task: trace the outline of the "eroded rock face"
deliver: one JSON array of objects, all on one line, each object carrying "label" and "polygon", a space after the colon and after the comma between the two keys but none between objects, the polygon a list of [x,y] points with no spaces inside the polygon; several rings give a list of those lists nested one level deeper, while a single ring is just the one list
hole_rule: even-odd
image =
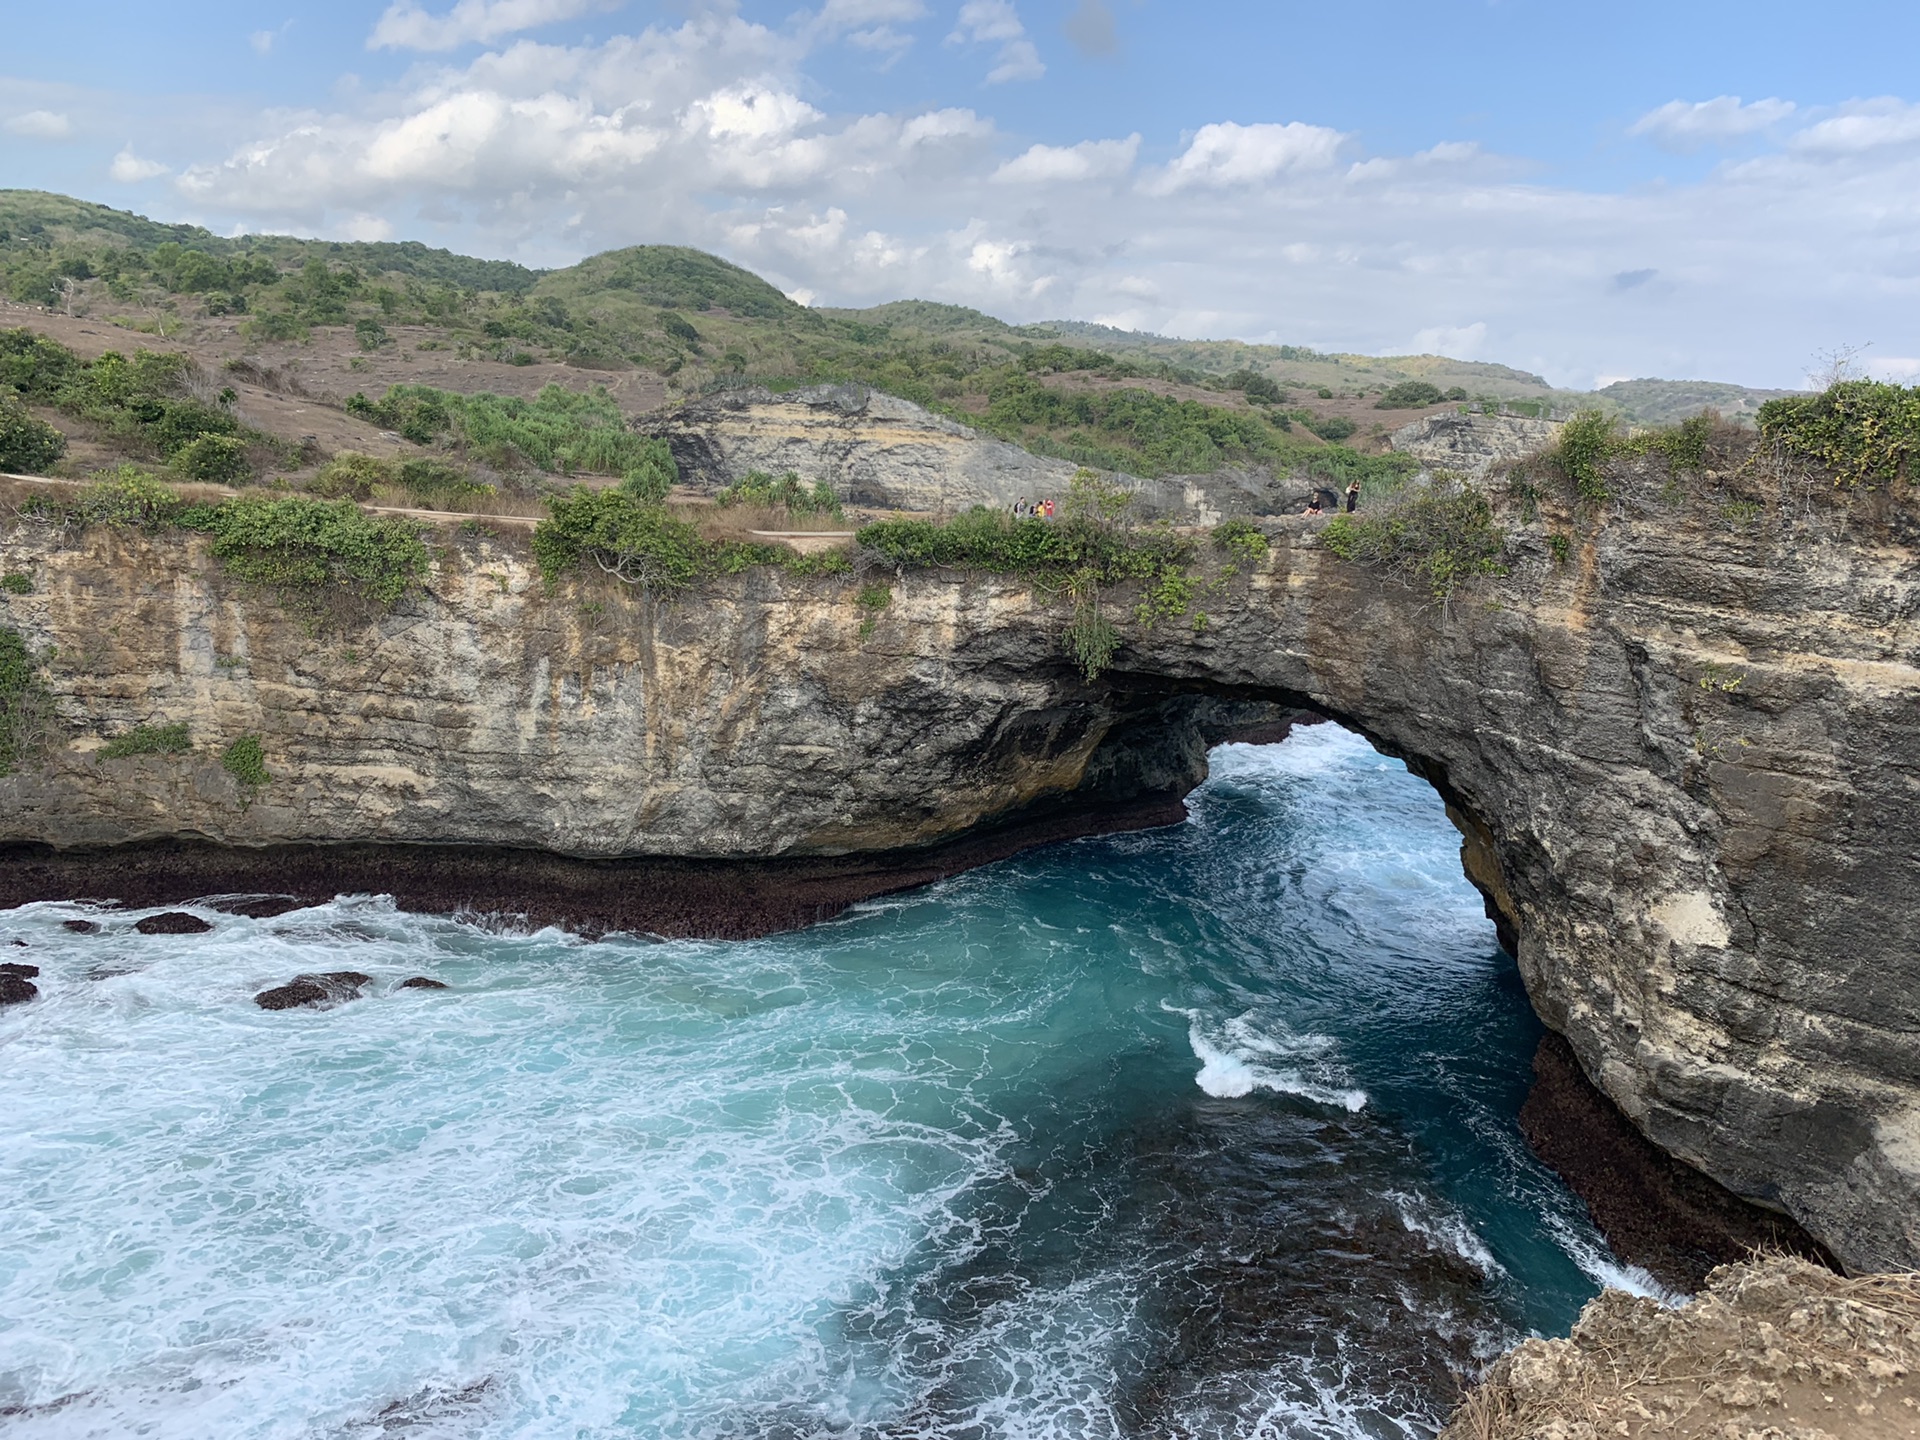
[{"label": "eroded rock face", "polygon": [[[979,504],[1002,510],[1021,500],[1064,497],[1078,465],[1040,456],[947,419],[910,402],[856,385],[810,387],[777,395],[764,389],[747,388],[700,399],[643,428],[669,441],[685,482],[711,493],[756,471],[776,475],[793,472],[809,484],[824,480],[851,506],[950,514]],[[1209,524],[1231,517],[1274,514],[1303,509],[1313,484],[1253,468],[1149,480],[1119,473],[1109,477],[1134,491],[1139,514]]]},{"label": "eroded rock face", "polygon": [[1471,414],[1443,414],[1428,416],[1392,432],[1390,448],[1418,459],[1427,474],[1440,470],[1471,481],[1482,480],[1497,466],[1524,458],[1552,444],[1560,428],[1559,422],[1518,416]]},{"label": "eroded rock face", "polygon": [[[1853,1268],[1920,1263],[1920,805],[1920,566],[1905,513],[1786,485],[1646,471],[1613,478],[1619,498],[1598,521],[1547,497],[1538,515],[1509,514],[1511,575],[1441,603],[1332,557],[1311,520],[1272,521],[1272,555],[1207,596],[1208,624],[1133,622],[1124,592],[1107,600],[1126,638],[1111,673],[1087,685],[1059,646],[1067,610],[1013,579],[953,574],[890,576],[893,602],[876,614],[853,603],[860,583],[753,571],[661,608],[594,578],[547,595],[519,542],[443,532],[428,595],[353,633],[321,634],[222,579],[201,538],[90,530],[71,545],[22,521],[6,540],[43,580],[8,611],[36,651],[59,647],[51,676],[65,742],[42,767],[0,781],[0,840],[90,848],[196,837],[227,846],[362,844],[358,888],[380,889],[379,846],[515,847],[522,856],[661,857],[719,897],[756,893],[700,866],[722,861],[913,870],[919,857],[1037,805],[1172,804],[1203,774],[1208,740],[1306,708],[1359,727],[1436,784],[1467,834],[1467,868],[1501,915],[1535,1005],[1594,1082],[1658,1145],[1750,1199],[1787,1211]],[[176,719],[189,723],[194,753],[98,761],[98,736]],[[272,781],[248,801],[217,763],[221,747],[243,732],[261,736]],[[0,865],[0,904],[62,887],[58,864]]]}]

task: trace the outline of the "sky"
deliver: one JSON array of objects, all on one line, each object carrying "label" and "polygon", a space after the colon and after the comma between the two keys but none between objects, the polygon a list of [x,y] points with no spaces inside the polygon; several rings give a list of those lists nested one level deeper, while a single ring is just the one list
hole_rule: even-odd
[{"label": "sky", "polygon": [[1169,0],[815,0],[811,5],[638,0],[75,0],[59,6],[0,0],[0,187],[45,188],[216,231],[407,239],[548,267],[637,242],[698,245],[751,268],[807,304],[859,305],[916,297],[972,305],[1013,322],[1077,318],[1166,334],[1500,361],[1579,389],[1641,375],[1794,387],[1845,350],[1882,378],[1920,382],[1920,5],[1873,0],[1832,8],[1763,0],[1446,0],[1176,4]]}]

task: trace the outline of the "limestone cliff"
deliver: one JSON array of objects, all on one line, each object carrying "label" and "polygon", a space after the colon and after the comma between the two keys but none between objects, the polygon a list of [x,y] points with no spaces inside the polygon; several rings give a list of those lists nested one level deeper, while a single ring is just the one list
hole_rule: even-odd
[{"label": "limestone cliff", "polygon": [[[848,505],[947,514],[979,504],[1002,510],[1018,501],[1063,496],[1077,467],[1073,462],[1039,456],[903,400],[859,385],[814,386],[778,395],[753,386],[697,400],[641,427],[669,442],[684,480],[697,489],[715,491],[757,470],[770,474],[794,473],[808,483],[826,480]],[[1139,514],[1209,524],[1231,517],[1303,509],[1312,484],[1263,469],[1228,468],[1208,474],[1151,479],[1113,475],[1135,493]]]},{"label": "limestone cliff", "polygon": [[[1172,797],[1199,778],[1207,739],[1305,707],[1357,727],[1433,781],[1468,831],[1470,872],[1499,905],[1534,1004],[1590,1076],[1653,1141],[1746,1197],[1789,1212],[1853,1268],[1920,1261],[1920,578],[1910,517],[1879,499],[1842,504],[1763,468],[1680,481],[1654,464],[1618,475],[1606,515],[1576,515],[1550,494],[1509,502],[1509,574],[1441,602],[1331,556],[1313,520],[1270,521],[1271,555],[1205,597],[1206,625],[1125,620],[1116,668],[1089,686],[1061,654],[1062,610],[1017,581],[954,572],[894,575],[885,609],[860,608],[853,582],[754,571],[659,607],[597,579],[545,594],[518,538],[445,532],[426,592],[375,623],[315,629],[225,579],[195,537],[89,530],[72,537],[23,520],[5,532],[5,569],[31,575],[33,593],[8,597],[4,622],[46,653],[60,730],[44,765],[0,781],[0,840],[17,844],[3,902],[77,882],[54,847],[106,847],[187,836],[239,848],[279,844],[492,847],[592,858],[601,885],[637,887],[618,856],[686,864],[872,861],[871,884],[937,870],[918,856],[1050,806]],[[101,758],[106,737],[163,720],[187,722],[193,754]],[[249,795],[216,761],[240,734],[260,736],[271,782]],[[101,885],[135,852],[67,856]],[[672,888],[647,870],[648,903]]]}]

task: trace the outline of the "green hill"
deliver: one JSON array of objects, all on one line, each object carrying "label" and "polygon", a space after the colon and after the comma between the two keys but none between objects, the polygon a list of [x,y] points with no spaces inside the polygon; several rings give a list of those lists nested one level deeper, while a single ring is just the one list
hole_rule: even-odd
[{"label": "green hill", "polygon": [[109,320],[179,344],[301,345],[331,331],[369,352],[396,345],[518,365],[558,362],[587,371],[651,370],[681,394],[754,383],[781,390],[813,382],[864,382],[1044,453],[1151,476],[1245,461],[1309,463],[1330,440],[1378,450],[1387,433],[1423,410],[1462,400],[1520,406],[1531,414],[1598,406],[1638,423],[1665,423],[1705,406],[1744,418],[1772,393],[1704,383],[1631,381],[1592,395],[1553,390],[1541,377],[1505,366],[1436,356],[1367,357],[1292,346],[1177,339],[1070,320],[1018,326],[962,306],[906,299],[859,310],[804,308],[753,272],[693,248],[635,245],[549,272],[405,242],[336,242],[281,236],[224,237],[41,191],[0,190],[0,285],[13,299]]}]

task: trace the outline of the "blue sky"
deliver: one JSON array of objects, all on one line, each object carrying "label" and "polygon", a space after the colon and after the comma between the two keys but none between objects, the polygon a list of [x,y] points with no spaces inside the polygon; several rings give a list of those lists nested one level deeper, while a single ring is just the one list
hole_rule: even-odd
[{"label": "blue sky", "polygon": [[1643,373],[1797,385],[1819,351],[1858,344],[1882,374],[1920,380],[1920,5],[1866,4],[1832,12],[1768,3],[1175,4],[1150,0],[819,0],[810,6],[583,0],[407,0],[265,5],[187,2],[14,7],[0,64],[0,184],[45,187],[214,228],[413,238],[550,265],[615,245],[666,240],[719,250],[814,303],[862,304],[914,294],[972,304],[1012,319],[1083,318],[1158,330],[1381,352],[1430,349],[1521,365],[1575,386]]}]

